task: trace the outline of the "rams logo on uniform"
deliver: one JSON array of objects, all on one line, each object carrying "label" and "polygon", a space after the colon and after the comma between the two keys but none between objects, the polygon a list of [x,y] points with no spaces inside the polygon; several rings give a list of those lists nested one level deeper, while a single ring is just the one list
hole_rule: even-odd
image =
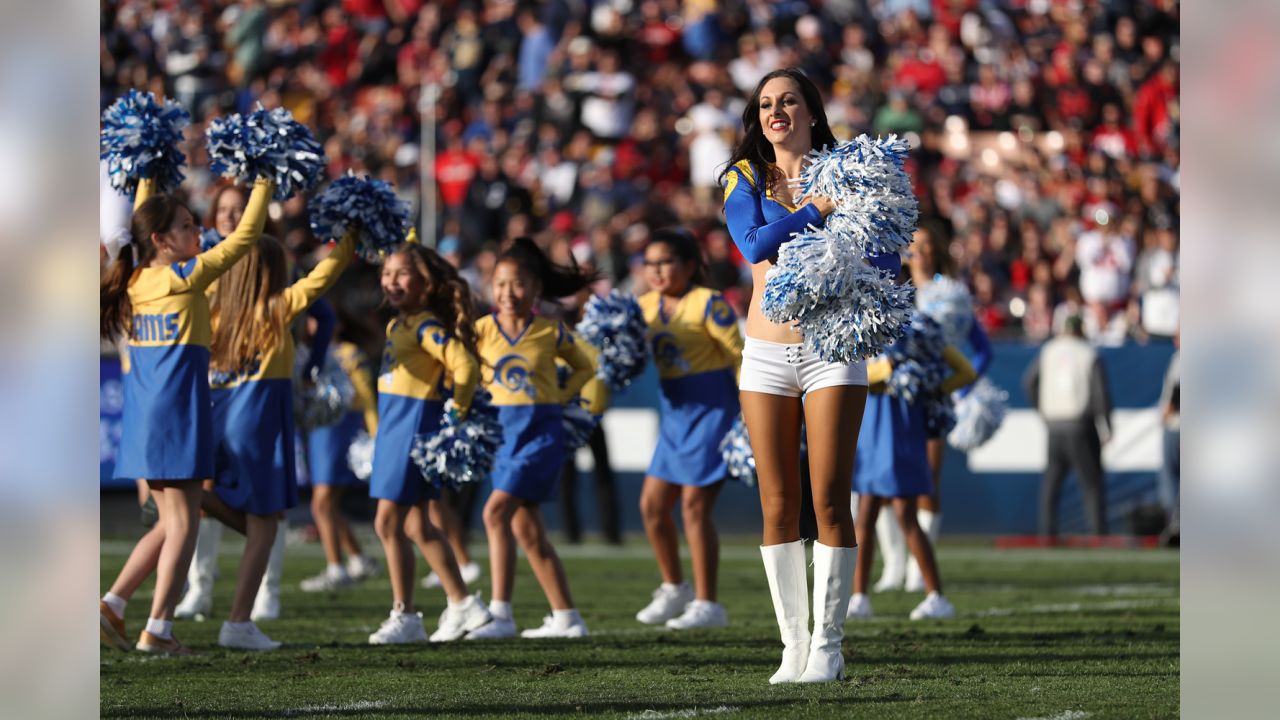
[{"label": "rams logo on uniform", "polygon": [[420,344],[429,331],[431,339],[435,344],[443,346],[447,341],[449,337],[447,330],[440,322],[432,320],[426,320],[418,327],[418,340]]},{"label": "rams logo on uniform", "polygon": [[682,351],[673,334],[666,332],[661,332],[654,335],[651,340],[651,346],[656,363],[665,370],[683,372],[688,370],[688,363],[682,356]]},{"label": "rams logo on uniform", "polygon": [[535,389],[530,376],[529,362],[524,356],[517,354],[509,354],[500,358],[494,365],[494,378],[497,383],[511,392],[525,394],[531,399],[535,399]]},{"label": "rams logo on uniform", "polygon": [[736,323],[736,315],[732,308],[724,298],[720,295],[716,295],[711,298],[708,304],[706,313],[717,326],[724,327],[729,327]]}]

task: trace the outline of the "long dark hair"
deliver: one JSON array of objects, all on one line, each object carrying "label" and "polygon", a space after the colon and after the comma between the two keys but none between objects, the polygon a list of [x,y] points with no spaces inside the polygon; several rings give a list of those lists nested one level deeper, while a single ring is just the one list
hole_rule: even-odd
[{"label": "long dark hair", "polygon": [[512,261],[520,268],[528,272],[540,281],[542,296],[546,298],[561,298],[574,295],[596,280],[594,274],[589,274],[576,267],[565,267],[554,264],[534,241],[525,235],[514,239],[508,249],[501,254],[497,262]]},{"label": "long dark hair", "polygon": [[[760,96],[766,84],[773,79],[783,77],[792,79],[798,86],[805,103],[815,123],[810,130],[812,148],[834,147],[836,140],[828,122],[821,94],[816,85],[798,68],[784,68],[770,72],[757,84],[742,113],[744,133],[743,138],[734,149],[728,164],[718,177],[722,186],[729,171],[740,161],[747,160],[756,168],[756,172],[764,176],[762,189],[771,190],[775,188],[776,178],[770,167],[776,160],[772,144],[764,136],[760,122]],[[757,177],[756,182],[761,183],[763,178]]]},{"label": "long dark hair", "polygon": [[100,281],[100,331],[101,337],[113,340],[122,336],[133,337],[132,308],[128,293],[128,284],[136,267],[147,267],[156,256],[156,248],[152,240],[152,235],[166,233],[173,224],[179,209],[190,209],[174,195],[156,194],[144,201],[133,213],[130,223],[131,243],[122,247],[117,258],[106,270]]},{"label": "long dark hair", "polygon": [[405,242],[398,246],[391,254],[402,254],[408,257],[416,271],[422,276],[425,284],[423,301],[425,308],[432,312],[450,334],[459,339],[465,348],[475,356],[479,357],[474,329],[475,311],[469,284],[460,275],[455,267],[443,259],[436,251],[418,243]]},{"label": "long dark hair", "polygon": [[706,263],[700,243],[686,230],[682,228],[672,227],[654,231],[646,244],[646,248],[655,244],[666,244],[674,255],[682,261],[694,264],[694,270],[690,280],[690,285],[706,285]]}]

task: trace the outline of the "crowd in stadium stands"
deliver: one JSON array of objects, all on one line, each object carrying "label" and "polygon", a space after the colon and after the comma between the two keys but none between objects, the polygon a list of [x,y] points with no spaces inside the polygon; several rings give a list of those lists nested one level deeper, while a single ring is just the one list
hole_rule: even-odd
[{"label": "crowd in stadium stands", "polygon": [[[530,233],[562,263],[572,258],[601,272],[605,284],[643,291],[639,252],[650,230],[677,223],[695,230],[709,257],[710,282],[744,311],[750,273],[725,231],[718,176],[740,131],[744,101],[762,75],[777,67],[800,66],[824,91],[829,122],[840,139],[864,132],[904,134],[915,147],[911,161],[923,226],[942,237],[952,272],[971,286],[983,325],[995,336],[1045,340],[1068,314],[1082,313],[1087,337],[1099,344],[1172,337],[1178,326],[1179,228],[1179,8],[1177,0],[595,0],[428,2],[424,0],[305,0],[294,2],[167,0],[102,4],[101,86],[103,107],[132,86],[177,99],[193,112],[186,193],[202,214],[217,180],[208,171],[201,140],[204,126],[216,115],[282,105],[318,133],[334,176],[351,171],[391,180],[423,221],[420,197],[424,118],[434,116],[437,247],[484,291],[501,241]],[[290,200],[274,219],[275,231],[302,260],[318,244],[307,229],[304,200]]]}]

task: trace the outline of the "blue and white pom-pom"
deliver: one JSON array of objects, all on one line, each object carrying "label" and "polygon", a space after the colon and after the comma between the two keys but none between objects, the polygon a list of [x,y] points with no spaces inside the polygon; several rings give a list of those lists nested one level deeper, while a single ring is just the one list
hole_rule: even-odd
[{"label": "blue and white pom-pom", "polygon": [[393,249],[404,241],[410,225],[408,204],[396,195],[392,186],[385,181],[348,174],[333,181],[310,202],[310,222],[314,234],[321,239],[341,239],[352,227],[358,230],[356,253],[368,262],[378,263]]},{"label": "blue and white pom-pom", "polygon": [[895,135],[873,139],[864,134],[850,141],[810,152],[800,177],[792,181],[799,193],[797,200],[813,195],[822,195],[833,201],[836,209],[826,218],[825,227],[856,247],[862,256],[898,253],[911,243],[918,217],[918,206],[905,165],[909,149],[908,143]]},{"label": "blue and white pom-pom", "polygon": [[292,115],[282,107],[268,111],[260,107],[247,115],[237,114],[213,120],[207,130],[207,147],[212,169],[215,174],[251,183],[260,177],[271,180],[276,184],[275,199],[282,200],[310,190],[322,179],[325,171],[325,155],[309,128],[293,119]]},{"label": "blue and white pom-pom", "polygon": [[502,440],[502,428],[498,419],[498,409],[491,404],[491,395],[483,389],[477,389],[466,419],[460,419],[453,399],[446,400],[444,416],[440,430],[436,433],[419,435],[415,439],[410,454],[428,484],[437,487],[442,487],[447,483],[455,487],[467,482],[485,482],[491,475],[495,456]]},{"label": "blue and white pom-pom", "polygon": [[832,148],[812,152],[797,185],[801,196],[819,194],[829,197],[836,206],[821,228],[809,227],[781,246],[775,266],[768,271],[760,309],[774,323],[795,323],[809,350],[829,362],[846,363],[877,355],[900,337],[914,308],[914,290],[867,263],[870,256],[897,252],[910,243],[919,211],[904,166],[908,146],[894,136],[873,140],[864,135]]},{"label": "blue and white pom-pom", "polygon": [[917,290],[917,307],[941,325],[948,344],[959,347],[968,342],[968,337],[974,321],[974,308],[971,294],[963,282],[939,274],[934,276],[932,282]]},{"label": "blue and white pom-pom", "polygon": [[332,354],[327,354],[322,363],[308,371],[309,351],[304,347],[298,347],[295,356],[294,379],[294,408],[295,422],[304,431],[337,423],[350,409],[355,393],[353,384],[341,365]]},{"label": "blue and white pom-pom", "polygon": [[206,252],[214,247],[224,239],[217,231],[211,228],[201,228],[200,239],[200,246],[201,252]]},{"label": "blue and white pom-pom", "polygon": [[159,191],[168,192],[179,187],[184,178],[181,168],[187,158],[178,148],[190,123],[189,112],[174,100],[158,102],[152,93],[131,89],[104,111],[101,118],[100,143],[100,157],[106,161],[112,187],[124,194],[133,197],[140,179],[153,179]]},{"label": "blue and white pom-pom", "polygon": [[373,459],[375,443],[375,439],[364,430],[360,430],[348,448],[347,457],[348,466],[356,478],[363,482],[368,482],[372,474]]},{"label": "blue and white pom-pom", "polygon": [[621,391],[644,370],[646,359],[646,325],[641,308],[633,295],[613,290],[606,296],[593,295],[585,305],[583,318],[576,327],[577,335],[599,351],[595,375],[613,391]]},{"label": "blue and white pom-pom", "polygon": [[725,460],[728,472],[730,476],[750,487],[756,485],[756,464],[744,420],[739,416],[721,442],[718,449]]},{"label": "blue and white pom-pom", "polygon": [[985,377],[979,379],[970,389],[968,393],[958,399],[955,406],[956,424],[947,436],[948,443],[954,448],[967,452],[984,444],[994,435],[1001,425],[1007,412],[1008,393]]},{"label": "blue and white pom-pom", "polygon": [[599,423],[599,419],[578,402],[570,402],[565,405],[563,412],[564,443],[567,450],[574,451],[587,445],[595,429]]},{"label": "blue and white pom-pom", "polygon": [[948,344],[941,325],[922,312],[917,311],[912,316],[910,325],[906,329],[902,338],[885,352],[893,364],[893,372],[888,382],[888,392],[912,403],[921,403],[924,414],[926,434],[930,437],[942,437],[955,425],[955,414],[950,397],[941,391],[941,387],[949,373],[949,367],[942,356]]}]

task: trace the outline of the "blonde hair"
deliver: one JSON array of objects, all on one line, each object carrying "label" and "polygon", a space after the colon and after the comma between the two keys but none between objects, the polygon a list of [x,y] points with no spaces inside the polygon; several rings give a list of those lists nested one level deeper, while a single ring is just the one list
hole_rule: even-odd
[{"label": "blonde hair", "polygon": [[281,295],[287,286],[287,266],[284,248],[275,238],[263,234],[244,256],[222,276],[210,306],[212,326],[212,336],[210,368],[215,371],[233,373],[249,367],[265,353],[280,345],[285,335],[287,308]]}]

